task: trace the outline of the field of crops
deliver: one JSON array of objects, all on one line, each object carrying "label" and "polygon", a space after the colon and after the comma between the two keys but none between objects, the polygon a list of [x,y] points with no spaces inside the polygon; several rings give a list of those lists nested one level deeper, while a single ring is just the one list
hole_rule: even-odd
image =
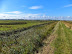
[{"label": "field of crops", "polygon": [[72,23],[71,21],[38,21],[40,20],[35,21],[29,20],[30,21],[22,20],[1,20],[0,23],[0,54],[72,54],[72,31],[71,27]]},{"label": "field of crops", "polygon": [[19,20],[21,21],[17,20],[13,21],[14,20],[3,20],[5,21],[0,21],[0,31],[5,31],[14,30],[22,28],[26,28],[34,25],[38,25],[41,24],[49,22],[47,21],[27,21]]}]

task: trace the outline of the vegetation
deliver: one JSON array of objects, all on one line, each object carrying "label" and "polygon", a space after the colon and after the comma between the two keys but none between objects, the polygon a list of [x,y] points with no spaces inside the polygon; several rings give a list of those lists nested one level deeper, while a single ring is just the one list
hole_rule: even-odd
[{"label": "vegetation", "polygon": [[[14,20],[14,21],[13,20],[6,20],[6,21],[4,21],[2,20],[0,21],[0,54],[36,54],[36,53],[39,53],[39,49],[43,49],[43,48],[46,49],[46,51],[45,50],[41,50],[41,53],[40,54],[44,54],[44,51],[45,51],[46,53],[45,53],[46,54],[46,53],[52,54],[53,53],[53,54],[72,54],[72,30],[71,30],[71,21],[39,21],[38,19],[37,21],[28,21],[27,20],[25,21],[25,20]],[[48,49],[48,52],[46,52],[47,51],[47,48],[50,48]],[[44,44],[44,40],[46,40]],[[46,45],[45,45],[46,42]],[[43,51],[43,53],[42,52]],[[37,52],[35,53],[35,52]]]},{"label": "vegetation", "polygon": [[[0,37],[0,53],[3,54],[1,53],[8,54],[34,54],[35,50],[36,52],[37,50],[41,45],[42,47],[42,42],[47,36],[48,34],[48,37],[51,33],[53,29],[57,22],[56,20],[56,22],[52,21],[42,21],[44,22],[37,21],[40,23],[37,25],[31,27],[33,28],[28,29],[24,31],[24,30],[20,32],[11,34],[10,36],[6,35],[3,36],[2,34]],[[6,32],[5,30],[5,34],[9,34]],[[36,20],[35,24],[37,22]],[[7,26],[9,26],[8,24]],[[27,23],[28,23],[28,22],[27,21]],[[23,25],[23,24],[22,23],[22,25]],[[16,26],[17,26],[17,25],[16,24]]]},{"label": "vegetation", "polygon": [[59,26],[56,33],[57,36],[54,42],[53,43],[55,50],[54,49],[54,54],[72,54],[72,31],[68,28],[62,23],[60,21]]},{"label": "vegetation", "polygon": [[10,20],[12,21],[7,20],[5,21],[0,21],[0,31],[3,32],[1,31],[6,31],[17,30],[18,29],[30,27],[34,25],[37,25],[45,23],[51,22],[53,21],[22,21],[24,20],[20,21],[14,21]]}]

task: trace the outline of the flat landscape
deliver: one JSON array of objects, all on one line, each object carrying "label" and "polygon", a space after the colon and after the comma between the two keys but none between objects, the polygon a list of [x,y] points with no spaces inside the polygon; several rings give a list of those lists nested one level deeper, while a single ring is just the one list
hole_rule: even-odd
[{"label": "flat landscape", "polygon": [[0,54],[72,54],[72,28],[71,24],[72,26],[72,21],[55,21],[39,20],[0,20]]},{"label": "flat landscape", "polygon": [[0,0],[0,54],[72,54],[72,0]]}]

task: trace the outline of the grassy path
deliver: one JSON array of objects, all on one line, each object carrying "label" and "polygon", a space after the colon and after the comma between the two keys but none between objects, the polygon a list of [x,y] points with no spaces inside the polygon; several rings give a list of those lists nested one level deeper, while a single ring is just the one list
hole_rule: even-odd
[{"label": "grassy path", "polygon": [[39,52],[39,53],[36,54],[72,54],[72,31],[68,28],[65,26],[66,25],[61,22],[58,22],[54,29],[54,32],[49,36],[51,37],[49,37],[45,40],[44,41],[45,45],[43,46]]},{"label": "grassy path", "polygon": [[72,54],[72,31],[66,27],[63,23],[60,22],[59,24],[59,28],[56,33],[57,33],[57,37],[53,44],[55,49],[54,52],[54,54]]}]

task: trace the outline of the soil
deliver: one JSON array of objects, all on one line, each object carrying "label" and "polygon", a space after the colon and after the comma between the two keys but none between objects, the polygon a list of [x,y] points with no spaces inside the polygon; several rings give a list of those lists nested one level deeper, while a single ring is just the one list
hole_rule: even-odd
[{"label": "soil", "polygon": [[59,22],[58,22],[54,29],[53,33],[48,37],[46,37],[48,38],[43,41],[44,44],[43,47],[41,47],[38,52],[39,53],[34,53],[37,54],[54,54],[54,47],[52,46],[51,45],[56,38],[58,36],[55,34],[58,28],[59,24]]},{"label": "soil", "polygon": [[54,54],[54,49],[51,45],[51,44],[55,38],[56,36],[55,35],[51,35],[51,36],[47,38],[47,39],[42,42],[45,43],[43,47],[40,49],[38,53],[35,54]]},{"label": "soil", "polygon": [[72,30],[72,24],[71,24],[67,22],[62,22],[66,25],[65,26]]}]

